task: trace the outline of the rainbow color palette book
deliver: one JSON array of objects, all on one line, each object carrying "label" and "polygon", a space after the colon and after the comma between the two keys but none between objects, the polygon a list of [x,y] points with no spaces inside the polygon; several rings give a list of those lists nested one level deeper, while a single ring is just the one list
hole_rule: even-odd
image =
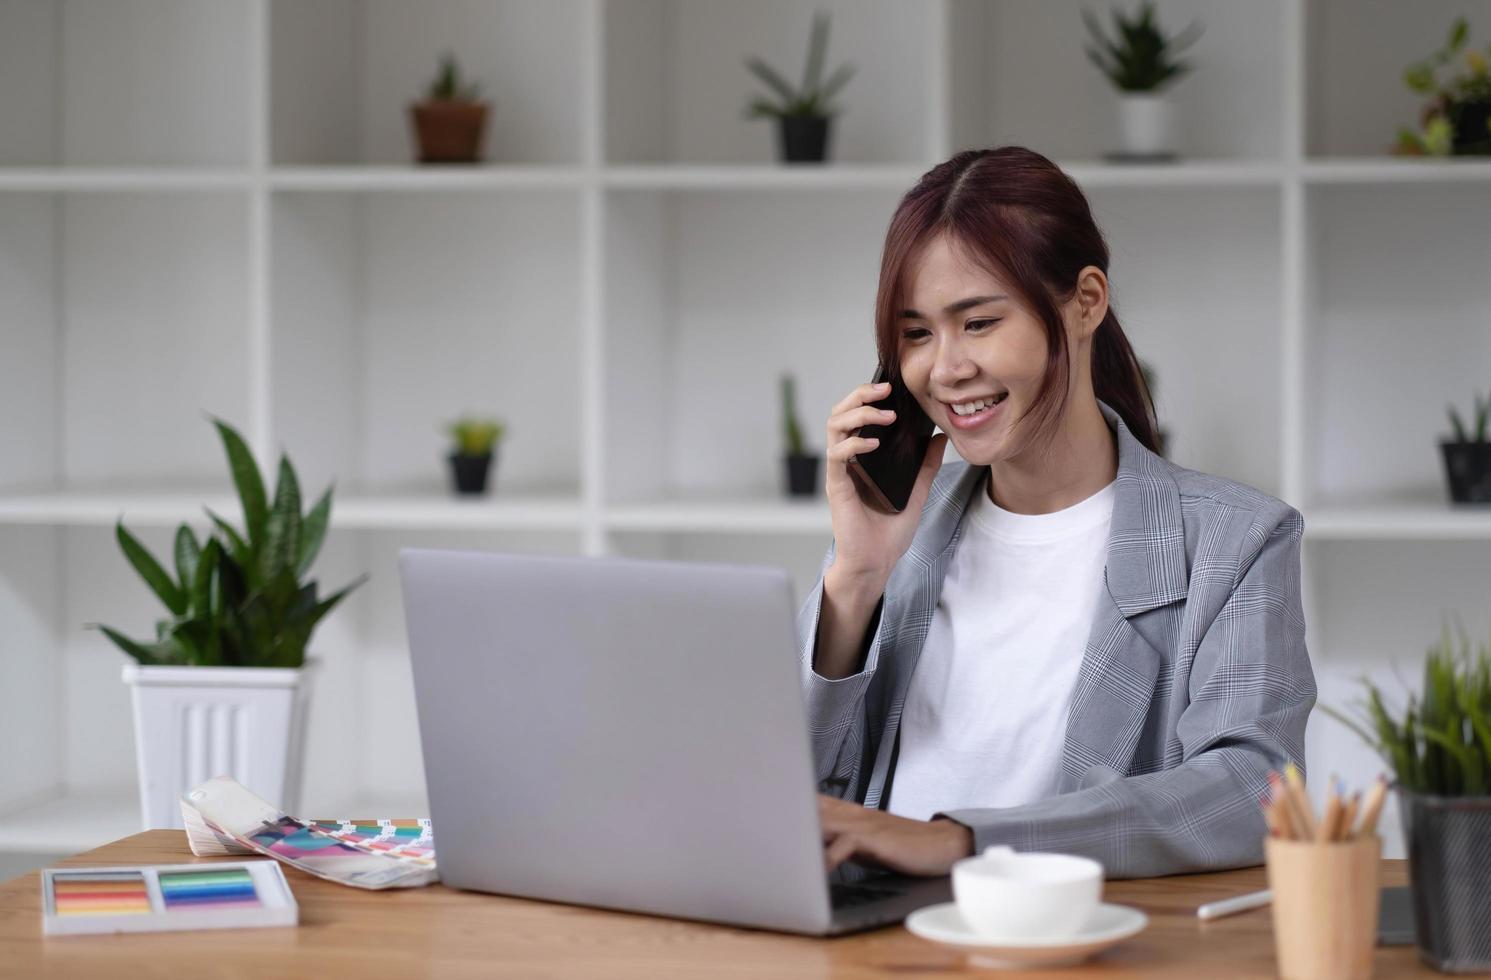
[{"label": "rainbow color palette book", "polygon": [[204,782],[182,796],[182,811],[192,853],[201,856],[260,853],[327,880],[367,889],[420,887],[438,880],[432,831],[428,819],[332,820],[304,821],[283,813],[232,779],[220,776]]},{"label": "rainbow color palette book", "polygon": [[45,935],[169,931],[298,925],[298,908],[278,863],[268,860],[148,866],[44,869],[41,876],[43,929]]}]

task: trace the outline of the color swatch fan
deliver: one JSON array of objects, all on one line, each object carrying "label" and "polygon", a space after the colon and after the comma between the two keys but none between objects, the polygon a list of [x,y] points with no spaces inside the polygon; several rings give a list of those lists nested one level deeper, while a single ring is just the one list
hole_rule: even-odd
[{"label": "color swatch fan", "polygon": [[331,820],[305,821],[282,813],[231,778],[219,776],[205,782],[182,795],[182,812],[192,852],[199,856],[257,853],[272,857],[324,879],[366,889],[418,887],[438,881],[432,832],[428,819]]}]

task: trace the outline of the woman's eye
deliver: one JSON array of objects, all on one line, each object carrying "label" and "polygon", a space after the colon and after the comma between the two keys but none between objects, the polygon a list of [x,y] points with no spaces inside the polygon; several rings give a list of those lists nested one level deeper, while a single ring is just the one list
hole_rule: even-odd
[{"label": "woman's eye", "polygon": [[972,329],[980,329],[987,325],[991,325],[998,322],[1001,318],[995,318],[993,319],[984,319],[971,321],[967,324],[967,328]]},{"label": "woman's eye", "polygon": [[907,340],[917,340],[924,336],[928,335],[928,331],[922,328],[914,328],[903,331],[903,338]]}]

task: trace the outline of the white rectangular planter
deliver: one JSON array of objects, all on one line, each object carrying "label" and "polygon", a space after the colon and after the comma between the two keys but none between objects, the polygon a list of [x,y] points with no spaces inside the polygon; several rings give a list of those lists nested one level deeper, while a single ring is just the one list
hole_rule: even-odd
[{"label": "white rectangular planter", "polygon": [[179,802],[182,792],[213,776],[228,775],[287,813],[297,812],[309,678],[312,662],[308,659],[304,668],[193,667],[124,665],[123,681],[131,686],[142,819],[144,829],[183,827]]}]

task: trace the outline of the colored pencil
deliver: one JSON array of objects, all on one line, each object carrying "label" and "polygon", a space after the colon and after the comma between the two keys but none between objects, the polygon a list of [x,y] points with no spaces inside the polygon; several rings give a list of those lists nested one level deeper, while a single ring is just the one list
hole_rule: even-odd
[{"label": "colored pencil", "polygon": [[1329,788],[1324,814],[1316,829],[1315,840],[1319,842],[1327,842],[1337,839],[1337,827],[1341,811],[1341,801],[1333,781]]},{"label": "colored pencil", "polygon": [[1380,775],[1369,791],[1365,802],[1359,828],[1353,836],[1365,836],[1373,833],[1384,802],[1388,786],[1387,779]]},{"label": "colored pencil", "polygon": [[1297,768],[1292,761],[1287,763],[1284,772],[1284,783],[1293,807],[1297,830],[1301,839],[1312,839],[1316,832],[1316,823],[1311,806],[1305,792],[1303,780]]},{"label": "colored pencil", "polygon": [[1343,810],[1340,832],[1340,840],[1351,840],[1353,836],[1355,818],[1359,810],[1361,802],[1361,793],[1358,791],[1353,793]]}]

